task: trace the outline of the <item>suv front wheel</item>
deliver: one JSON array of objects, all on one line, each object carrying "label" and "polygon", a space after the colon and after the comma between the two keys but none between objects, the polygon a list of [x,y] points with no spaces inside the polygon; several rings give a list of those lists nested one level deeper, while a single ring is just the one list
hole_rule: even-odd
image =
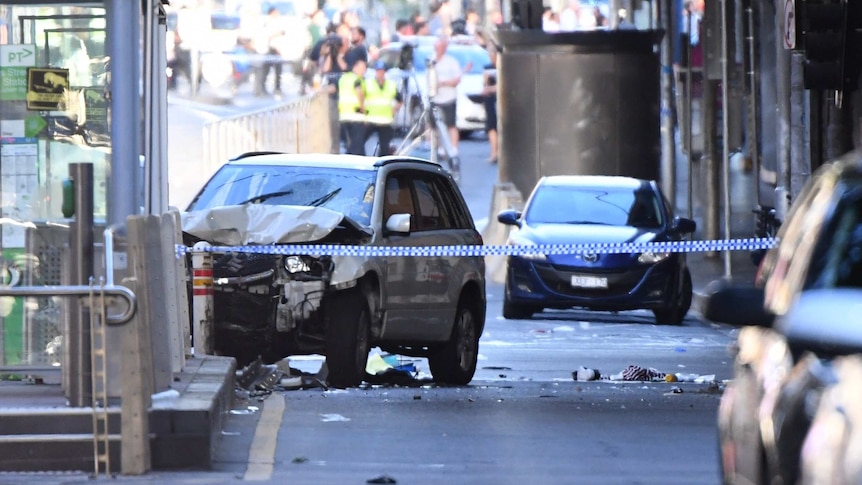
[{"label": "suv front wheel", "polygon": [[435,381],[442,384],[461,385],[467,385],[472,379],[476,369],[478,353],[479,329],[475,311],[471,306],[461,301],[457,309],[455,321],[449,341],[433,351],[428,357],[430,370]]},{"label": "suv front wheel", "polygon": [[363,381],[370,347],[370,315],[368,303],[358,286],[334,294],[328,306],[326,325],[326,361],[328,372],[327,382],[331,387],[341,388],[356,387]]}]

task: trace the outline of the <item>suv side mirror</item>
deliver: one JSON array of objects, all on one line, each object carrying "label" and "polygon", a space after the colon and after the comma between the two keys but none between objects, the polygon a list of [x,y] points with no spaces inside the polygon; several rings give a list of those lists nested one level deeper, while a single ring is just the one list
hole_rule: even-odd
[{"label": "suv side mirror", "polygon": [[407,213],[401,213],[397,214],[393,214],[386,220],[386,230],[391,233],[405,234],[409,234],[411,229],[411,215]]},{"label": "suv side mirror", "polygon": [[710,321],[737,326],[744,326],[751,325],[767,327],[771,327],[775,316],[764,308],[764,292],[762,288],[757,287],[750,283],[737,283],[725,280],[717,280],[709,284],[705,289],[706,295],[701,310],[703,317]]},{"label": "suv side mirror", "polygon": [[519,220],[522,214],[521,212],[513,209],[510,209],[499,212],[497,218],[498,222],[506,225],[510,225],[521,226]]},{"label": "suv side mirror", "polygon": [[862,348],[862,330],[859,323],[862,318],[862,290],[855,288],[827,288],[821,289],[804,290],[798,297],[787,313],[776,320],[775,329],[783,334],[791,345],[823,355],[846,355],[859,353]]}]

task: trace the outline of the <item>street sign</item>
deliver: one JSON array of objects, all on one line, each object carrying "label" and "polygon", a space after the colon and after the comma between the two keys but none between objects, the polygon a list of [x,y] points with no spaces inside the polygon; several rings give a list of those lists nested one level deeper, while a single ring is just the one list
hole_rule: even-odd
[{"label": "street sign", "polygon": [[22,44],[16,45],[0,45],[0,80],[0,101],[25,101],[27,90],[27,68],[36,66],[36,45]]},{"label": "street sign", "polygon": [[36,65],[36,46],[27,44],[14,44],[12,45],[0,45],[0,67],[31,67]]},{"label": "street sign", "polygon": [[58,110],[69,88],[69,70],[56,68],[29,68],[27,71],[28,76],[27,81],[27,91],[26,98],[28,110]]}]

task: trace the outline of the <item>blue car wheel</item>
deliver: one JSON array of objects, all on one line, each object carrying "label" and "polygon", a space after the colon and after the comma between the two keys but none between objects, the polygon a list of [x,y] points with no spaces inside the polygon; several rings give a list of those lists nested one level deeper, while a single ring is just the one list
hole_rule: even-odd
[{"label": "blue car wheel", "polygon": [[683,279],[682,284],[676,299],[672,306],[653,310],[657,324],[664,325],[677,325],[681,324],[691,307],[693,290],[690,271],[686,268],[683,274]]},{"label": "blue car wheel", "polygon": [[534,313],[540,312],[542,308],[535,305],[511,302],[508,291],[505,290],[502,310],[502,314],[505,319],[528,319],[532,317]]}]

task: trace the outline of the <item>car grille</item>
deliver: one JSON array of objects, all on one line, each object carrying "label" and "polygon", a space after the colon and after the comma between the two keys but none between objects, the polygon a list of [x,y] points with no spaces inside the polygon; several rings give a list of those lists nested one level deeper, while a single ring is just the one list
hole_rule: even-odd
[{"label": "car grille", "polygon": [[[600,270],[592,268],[574,268],[570,267],[544,264],[536,264],[535,269],[543,283],[552,290],[558,293],[578,297],[609,296],[629,293],[643,278],[647,271],[648,267],[637,267],[626,271]],[[602,277],[606,277],[608,282],[608,288],[579,288],[571,286],[571,277],[575,274]]]}]

